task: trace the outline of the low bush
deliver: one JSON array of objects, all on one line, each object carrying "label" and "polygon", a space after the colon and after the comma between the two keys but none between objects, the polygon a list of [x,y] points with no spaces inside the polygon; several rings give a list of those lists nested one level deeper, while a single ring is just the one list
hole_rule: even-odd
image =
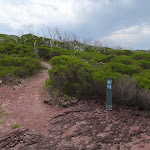
[{"label": "low bush", "polygon": [[150,69],[150,61],[142,60],[138,60],[140,61],[136,61],[136,65],[140,66],[142,69]]},{"label": "low bush", "polygon": [[73,55],[80,59],[86,60],[87,61],[91,61],[91,59],[98,63],[99,62],[105,62],[103,63],[108,62],[112,61],[110,60],[115,56],[111,55],[107,55],[101,54],[97,52],[78,52],[80,53],[75,53],[77,54]]},{"label": "low bush", "polygon": [[79,52],[77,56],[77,58],[87,60],[87,61],[91,59],[92,57],[93,59],[93,53],[89,52]]},{"label": "low bush", "polygon": [[129,50],[121,50],[119,53],[119,54],[128,56],[134,53],[133,51]]},{"label": "low bush", "polygon": [[36,58],[36,56],[34,52],[32,50],[33,48],[27,45],[12,43],[14,42],[3,42],[5,43],[0,43],[0,53],[3,54],[11,55],[16,56],[22,57],[29,56],[35,58]]},{"label": "low bush", "polygon": [[105,99],[106,97],[106,79],[108,78],[112,78],[113,80],[114,81],[122,75],[119,73],[114,73],[109,70],[105,71],[101,69],[94,69],[93,73],[92,74],[92,83],[93,93],[93,97],[95,97]]},{"label": "low bush", "polygon": [[150,69],[146,69],[148,70],[144,70],[138,74],[135,74],[134,77],[137,81],[138,87],[150,90]]},{"label": "low bush", "polygon": [[106,70],[110,70],[111,72],[115,72],[123,74],[130,75],[130,76],[136,73],[139,73],[141,71],[140,67],[133,65],[127,65],[117,62],[112,62],[108,63],[105,65],[103,69]]},{"label": "low bush", "polygon": [[28,57],[13,57],[4,55],[0,55],[1,59],[0,60],[0,77],[4,79],[5,80],[9,80],[10,78],[23,77],[27,76],[32,75],[41,69],[41,65],[39,61],[36,59],[35,59]]},{"label": "low bush", "polygon": [[50,64],[54,67],[50,70],[49,69],[49,73],[52,83],[53,87],[54,87],[67,94],[70,95],[78,97],[88,96],[89,97],[103,97],[107,94],[103,91],[105,91],[105,88],[106,78],[111,77],[115,80],[116,79],[122,74],[119,73],[110,71],[110,70],[105,71],[105,70],[93,68],[87,63],[83,61],[73,57],[67,56],[57,56],[59,57],[54,57],[50,60]]},{"label": "low bush", "polygon": [[140,52],[136,52],[130,56],[135,60],[145,60],[150,61],[150,53]]},{"label": "low bush", "polygon": [[58,56],[61,54],[56,52],[57,51],[54,51],[47,47],[39,47],[38,49],[38,53],[40,57],[40,58],[48,60],[54,56]]},{"label": "low bush", "polygon": [[42,46],[38,47],[38,53],[40,57],[41,58],[47,60],[48,60],[55,56],[66,55],[74,55],[76,52],[73,50],[61,49],[53,47],[55,48],[53,48],[43,47],[45,46]]},{"label": "low bush", "polygon": [[126,65],[130,65],[134,63],[134,61],[131,57],[124,55],[120,55],[122,56],[115,56],[112,60],[112,62],[118,62]]},{"label": "low bush", "polygon": [[149,91],[146,89],[139,89],[138,91],[137,89],[136,102],[136,103],[139,102],[139,106],[138,109],[141,110],[146,110],[150,111],[150,91]]},{"label": "low bush", "polygon": [[58,56],[54,57],[50,60],[50,64],[54,67],[50,70],[49,69],[49,73],[51,80],[52,86],[58,89],[66,94],[80,98],[84,96],[85,95],[91,95],[92,93],[92,89],[90,83],[92,78],[92,74],[93,68],[88,64],[87,63],[76,58],[75,57],[67,56],[61,55],[63,56]]},{"label": "low bush", "polygon": [[122,55],[131,56],[129,55],[134,54],[134,52],[129,50],[118,50],[112,49],[108,51],[107,54],[108,55]]},{"label": "low bush", "polygon": [[[147,95],[143,96],[144,100],[143,101],[142,96],[145,92],[145,90],[141,89],[140,82],[134,78],[130,77],[134,72],[138,71],[127,65],[120,63],[108,63],[101,69],[96,68],[92,68],[88,63],[74,57],[68,56],[55,56],[57,57],[53,57],[50,61],[52,68],[49,72],[50,78],[49,82],[53,89],[57,89],[61,92],[65,93],[65,94],[79,98],[85,97],[92,98],[105,99],[106,95],[106,78],[112,77],[113,79],[113,103],[120,105],[135,106],[139,108],[144,109],[150,110],[148,97],[149,95],[147,91]],[[146,81],[145,84],[150,85],[148,81]],[[149,75],[149,73],[146,74]],[[112,68],[114,67],[115,69]],[[150,87],[145,87],[148,88]]]},{"label": "low bush", "polygon": [[8,78],[12,76],[15,70],[15,67],[12,67],[0,66],[0,78],[4,78],[4,79]]},{"label": "low bush", "polygon": [[115,81],[113,85],[113,101],[115,104],[127,106],[136,107],[140,110],[150,110],[150,92],[146,89],[141,88],[137,87],[137,80],[133,78],[122,76]]},{"label": "low bush", "polygon": [[122,76],[120,77],[114,82],[113,87],[113,101],[117,104],[123,105],[134,106],[135,104],[137,105],[136,97],[137,89],[137,85],[136,80],[127,76],[125,77]]},{"label": "low bush", "polygon": [[[77,41],[72,41],[62,42],[46,38],[38,37],[34,35],[30,34],[23,35],[20,37],[0,34],[0,77],[4,80],[8,80],[20,77],[19,78],[31,75],[37,72],[41,67],[40,63],[37,59],[41,58],[47,60],[51,59],[50,62],[53,67],[49,72],[50,79],[47,83],[52,86],[51,87],[57,94],[63,92],[65,94],[81,98],[86,96],[91,98],[96,97],[105,99],[106,95],[106,78],[111,77],[113,78],[113,96],[114,102],[123,105],[127,105],[134,106],[132,105],[140,106],[145,109],[150,109],[149,102],[150,80],[150,53],[142,51],[119,50],[115,50],[111,48],[98,46],[86,45]],[[76,43],[78,43],[77,47],[72,46]]]},{"label": "low bush", "polygon": [[15,129],[21,126],[18,124],[13,124],[12,128]]}]

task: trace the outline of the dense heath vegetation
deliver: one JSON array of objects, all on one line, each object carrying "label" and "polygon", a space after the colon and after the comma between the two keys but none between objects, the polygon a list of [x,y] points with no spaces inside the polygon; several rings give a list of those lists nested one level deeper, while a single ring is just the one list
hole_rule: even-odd
[{"label": "dense heath vegetation", "polygon": [[43,59],[49,61],[52,67],[49,71],[50,78],[46,83],[48,89],[54,92],[58,95],[62,93],[66,95],[76,97],[80,99],[82,98],[95,99],[103,99],[105,102],[106,92],[105,93],[106,86],[106,78],[111,77],[113,78],[113,103],[130,106],[135,106],[140,109],[150,110],[150,55],[149,51],[116,50],[108,47],[94,46],[76,41],[66,41],[54,40],[46,38],[40,37],[30,34],[23,35],[20,37],[9,35],[0,34],[0,78],[3,82],[10,81],[32,75],[41,69],[40,59]]},{"label": "dense heath vegetation", "polygon": [[16,36],[12,36],[1,34],[0,35],[0,77],[3,82],[11,82],[17,79],[29,76],[34,74],[40,70],[41,66],[40,62],[38,59],[38,54],[36,54],[33,50],[32,46],[30,44],[26,45],[23,44],[21,38],[17,37],[20,41],[17,41],[15,40]]}]

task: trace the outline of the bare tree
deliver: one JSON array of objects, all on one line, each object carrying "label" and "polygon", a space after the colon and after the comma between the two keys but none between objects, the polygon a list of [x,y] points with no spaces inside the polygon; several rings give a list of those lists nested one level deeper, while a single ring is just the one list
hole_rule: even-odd
[{"label": "bare tree", "polygon": [[28,24],[30,25],[23,25],[23,27],[25,30],[26,31],[30,33],[34,40],[34,52],[36,52],[37,41],[36,40],[34,33],[34,25],[32,24]]},{"label": "bare tree", "polygon": [[[39,42],[39,38],[37,41],[37,37],[35,35],[35,30],[34,25],[30,24],[31,25],[23,25],[23,29],[22,31],[21,29],[19,34],[22,34],[22,36],[22,37],[24,40],[24,44],[26,44],[27,37],[23,35],[23,33],[24,33],[28,32],[32,37],[34,40],[33,47],[35,53],[37,50],[37,46],[41,45],[40,44],[51,47],[51,48],[56,47],[61,47],[67,49],[73,49],[77,51],[83,51],[88,47],[92,48],[93,51],[102,52],[101,50],[103,49],[103,53],[105,53],[105,48],[107,52],[107,46],[110,45],[111,41],[108,41],[108,39],[105,39],[104,42],[97,41],[93,41],[92,38],[84,38],[80,40],[78,36],[74,33],[64,31],[60,28],[56,27],[48,27],[44,25],[40,28],[39,32],[42,33],[42,37],[40,41]],[[17,38],[16,41],[17,43]]]},{"label": "bare tree", "polygon": [[41,44],[47,45],[47,40],[46,39],[47,33],[46,35],[47,31],[45,31],[45,28],[43,24],[42,28],[37,32],[38,35],[40,31],[42,31],[42,35],[43,35],[42,39],[39,41],[37,41],[35,34],[35,29],[33,24],[28,24],[30,25],[25,25],[21,26],[24,28],[21,30],[22,37],[24,38],[24,43],[26,46],[26,41],[27,39],[25,35],[23,34],[26,32],[31,35],[34,40],[33,46],[34,52],[37,52],[37,47]]}]

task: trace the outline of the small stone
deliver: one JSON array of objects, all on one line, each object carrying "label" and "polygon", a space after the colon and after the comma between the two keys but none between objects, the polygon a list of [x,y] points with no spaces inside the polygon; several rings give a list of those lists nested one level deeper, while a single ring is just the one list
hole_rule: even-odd
[{"label": "small stone", "polygon": [[2,84],[2,80],[0,80],[0,86]]},{"label": "small stone", "polygon": [[49,104],[49,100],[44,100],[44,104]]}]

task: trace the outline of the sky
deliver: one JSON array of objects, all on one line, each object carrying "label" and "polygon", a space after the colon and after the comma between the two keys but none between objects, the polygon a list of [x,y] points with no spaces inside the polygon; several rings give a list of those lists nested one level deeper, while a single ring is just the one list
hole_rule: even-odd
[{"label": "sky", "polygon": [[38,34],[42,27],[57,27],[67,32],[72,32],[81,38],[85,38],[99,41],[110,47],[116,46],[120,46],[127,49],[137,49],[150,50],[150,0],[0,0],[0,34],[8,34],[19,35],[19,30],[23,30],[23,26],[32,24],[34,27],[34,33]]}]

